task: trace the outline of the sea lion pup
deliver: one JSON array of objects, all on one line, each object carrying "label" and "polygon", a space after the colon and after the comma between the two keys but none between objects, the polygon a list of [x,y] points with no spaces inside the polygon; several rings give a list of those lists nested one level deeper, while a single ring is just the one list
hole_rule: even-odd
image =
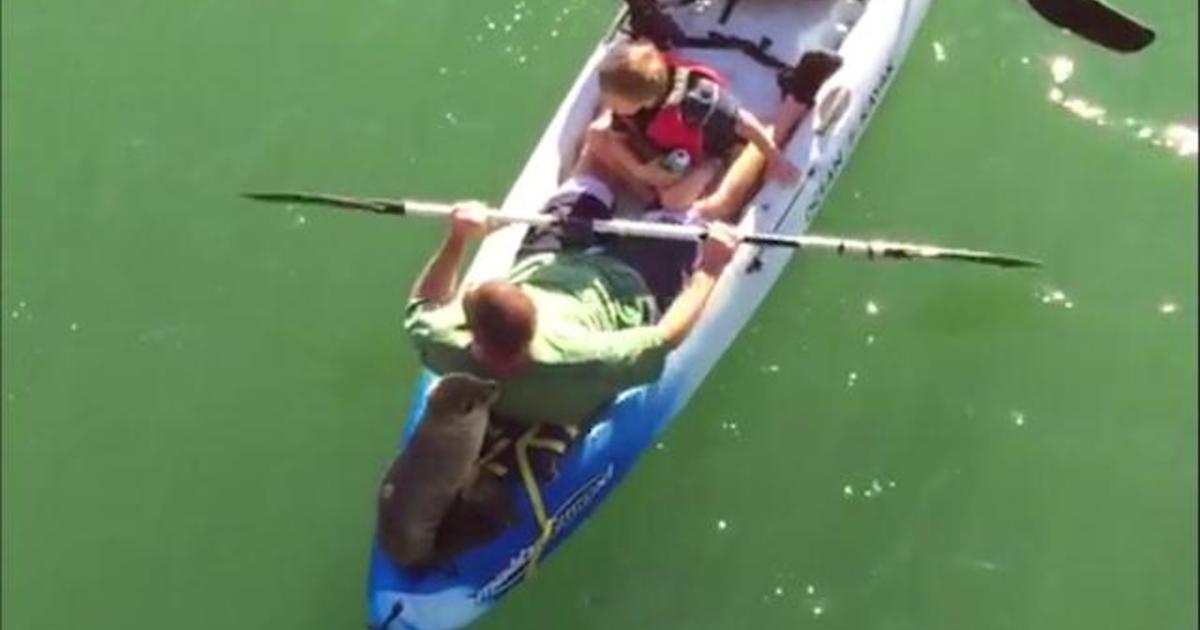
[{"label": "sea lion pup", "polygon": [[381,484],[378,500],[378,531],[382,548],[393,561],[407,569],[430,566],[442,555],[435,548],[439,526],[465,489],[473,485],[477,474],[476,463],[485,437],[490,407],[499,396],[499,385],[493,381],[483,380],[467,374],[451,373],[441,377],[427,398],[427,405],[421,421],[412,438],[390,467]]}]

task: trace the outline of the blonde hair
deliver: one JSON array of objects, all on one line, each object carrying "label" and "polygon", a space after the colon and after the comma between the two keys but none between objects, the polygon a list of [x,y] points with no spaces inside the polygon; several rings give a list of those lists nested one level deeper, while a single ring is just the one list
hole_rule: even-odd
[{"label": "blonde hair", "polygon": [[668,91],[670,80],[670,67],[663,55],[654,45],[648,42],[625,42],[618,45],[612,49],[599,68],[599,82],[602,92],[631,100],[639,103],[658,99]]}]

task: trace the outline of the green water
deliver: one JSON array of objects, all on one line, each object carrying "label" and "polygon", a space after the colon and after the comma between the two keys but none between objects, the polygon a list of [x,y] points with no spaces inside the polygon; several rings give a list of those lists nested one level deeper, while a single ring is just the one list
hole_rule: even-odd
[{"label": "green water", "polygon": [[[873,264],[811,256],[796,261],[682,416],[621,489],[537,576],[479,625],[483,628],[1175,629],[1196,627],[1197,393],[1197,161],[1151,143],[1171,123],[1197,124],[1196,3],[1161,0],[1125,3],[1158,28],[1159,41],[1141,55],[1118,56],[1061,35],[1015,0],[935,3],[891,92],[815,225],[819,232],[925,240],[1018,252],[1045,259],[1045,271],[1017,274],[954,266]],[[608,2],[170,2],[19,0],[3,4],[3,626],[15,630],[169,628],[360,628],[375,480],[391,454],[418,364],[399,327],[403,296],[442,228],[434,224],[254,206],[233,197],[244,189],[291,188],[500,200],[614,9]],[[1055,55],[1075,61],[1062,94],[1105,109],[1105,127],[1071,113],[1048,98]]]}]

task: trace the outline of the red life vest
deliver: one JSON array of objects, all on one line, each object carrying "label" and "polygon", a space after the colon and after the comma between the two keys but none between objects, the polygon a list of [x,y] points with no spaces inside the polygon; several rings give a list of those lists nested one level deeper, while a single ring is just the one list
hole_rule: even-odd
[{"label": "red life vest", "polygon": [[665,152],[681,148],[688,153],[692,164],[697,164],[706,156],[703,125],[691,125],[684,119],[682,105],[692,81],[691,77],[695,75],[724,87],[726,81],[716,71],[703,65],[667,54],[667,59],[674,71],[673,85],[666,100],[659,107],[644,129],[644,136],[657,148]]}]

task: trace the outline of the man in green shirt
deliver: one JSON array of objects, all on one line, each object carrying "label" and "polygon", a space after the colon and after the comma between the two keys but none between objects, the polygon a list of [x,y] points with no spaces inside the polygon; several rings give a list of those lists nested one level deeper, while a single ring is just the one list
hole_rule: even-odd
[{"label": "man in green shirt", "polygon": [[[460,203],[452,214],[448,235],[415,284],[406,314],[406,328],[425,365],[437,373],[466,372],[500,381],[501,395],[492,410],[495,414],[524,423],[578,424],[625,388],[654,381],[662,371],[666,355],[684,340],[699,316],[736,246],[735,231],[723,220],[734,218],[757,189],[766,165],[765,156],[751,145],[734,161],[714,192],[691,207],[692,220],[709,220],[710,236],[699,244],[621,238],[599,247],[578,243],[561,229],[533,231],[505,279],[488,281],[459,293],[458,270],[468,241],[486,234],[483,206],[472,202]],[[614,196],[607,182],[616,181],[611,169],[585,145],[575,170],[548,205],[547,211],[591,219],[611,217]],[[773,129],[782,142],[809,111],[810,104],[787,98]]]},{"label": "man in green shirt", "polygon": [[[712,227],[713,235],[697,248],[691,244],[655,244],[662,255],[654,255],[648,244],[586,249],[561,243],[561,234],[535,234],[504,279],[485,282],[458,294],[457,269],[468,241],[485,233],[480,205],[466,202],[455,209],[445,241],[416,284],[407,310],[406,327],[426,366],[439,373],[467,372],[500,381],[502,393],[492,410],[520,422],[578,424],[623,389],[655,380],[661,372],[667,352],[680,344],[694,323],[737,244],[729,226]],[[602,180],[590,174],[572,177],[551,205],[574,214],[612,204],[612,194]]]},{"label": "man in green shirt", "polygon": [[[487,232],[482,205],[462,202],[452,214],[447,237],[416,282],[406,314],[406,328],[425,365],[436,373],[466,372],[500,382],[500,395],[484,419],[468,396],[434,403],[436,418],[426,418],[417,431],[435,430],[424,437],[442,441],[468,440],[480,422],[513,428],[513,423],[575,425],[585,421],[623,389],[657,380],[669,352],[689,335],[737,244],[730,225],[758,188],[767,163],[765,153],[750,145],[734,160],[714,191],[691,206],[684,220],[709,221],[709,237],[699,244],[623,238],[600,242],[577,232],[569,221],[555,229],[531,230],[513,267],[502,278],[460,289],[457,272],[469,241]],[[395,488],[433,483],[437,490],[468,462],[457,460],[475,449],[441,449],[436,457],[402,454],[417,458],[419,465],[395,468],[407,474],[386,477],[380,498],[380,539],[409,545],[434,543],[434,553],[452,554],[488,539],[510,525],[511,498],[501,479],[490,474],[477,476],[450,505],[431,499],[397,512]],[[581,219],[607,218],[612,215],[614,167],[593,151],[595,134],[589,133],[577,167],[546,210]],[[811,107],[811,100],[791,95],[777,117],[776,142],[780,146]],[[529,437],[544,431],[561,431],[569,440],[572,426],[541,426],[520,432]],[[414,549],[384,547],[400,567]],[[542,475],[527,463],[521,473],[527,485]]]}]

